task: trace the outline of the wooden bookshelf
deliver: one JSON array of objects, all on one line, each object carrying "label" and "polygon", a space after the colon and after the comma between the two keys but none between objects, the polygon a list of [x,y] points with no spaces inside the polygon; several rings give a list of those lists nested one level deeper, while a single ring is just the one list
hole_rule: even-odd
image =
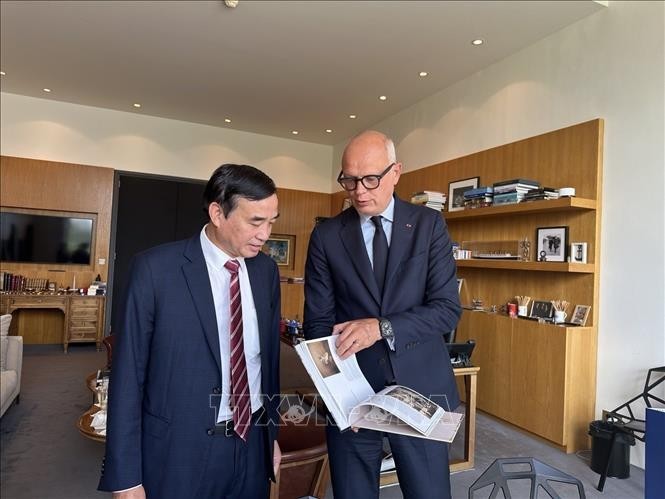
[{"label": "wooden bookshelf", "polygon": [[[495,305],[499,308],[519,295],[526,295],[538,300],[566,300],[571,303],[568,315],[576,304],[592,306],[586,327],[564,327],[507,317],[503,314],[492,314],[464,310],[455,341],[475,340],[477,344],[472,361],[481,368],[478,380],[478,408],[545,439],[567,452],[588,448],[588,423],[595,418],[596,372],[602,176],[603,120],[597,119],[458,158],[402,175],[396,191],[401,198],[409,199],[412,193],[427,189],[448,193],[450,182],[478,176],[480,187],[513,178],[531,178],[551,188],[572,187],[576,188],[576,197],[536,201],[443,213],[453,241],[462,244],[466,241],[504,241],[528,239],[531,243],[530,261],[479,259],[457,260],[458,277],[465,279],[461,292],[462,304],[469,305],[473,299],[481,299],[486,307]],[[571,242],[586,242],[588,246],[587,264],[535,261],[537,228],[568,226],[568,248]]]}]

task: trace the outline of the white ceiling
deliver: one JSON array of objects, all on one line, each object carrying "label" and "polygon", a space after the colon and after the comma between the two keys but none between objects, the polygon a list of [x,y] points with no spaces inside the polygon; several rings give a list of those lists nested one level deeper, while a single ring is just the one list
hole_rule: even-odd
[{"label": "white ceiling", "polygon": [[[335,144],[467,76],[604,7],[593,1],[240,1],[236,9],[227,8],[223,1],[1,1],[0,6],[0,39],[1,91],[236,129],[323,144]],[[469,43],[476,37],[487,41],[478,48]],[[427,78],[417,76],[422,70],[430,72]],[[379,94],[389,97],[385,102],[378,101]],[[143,104],[140,110],[131,105],[136,102]],[[45,86],[53,90],[48,94],[42,90]]]}]

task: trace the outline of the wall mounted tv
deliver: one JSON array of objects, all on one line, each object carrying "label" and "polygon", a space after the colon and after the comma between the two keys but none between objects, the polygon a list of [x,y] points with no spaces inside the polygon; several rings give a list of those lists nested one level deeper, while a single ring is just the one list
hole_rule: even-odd
[{"label": "wall mounted tv", "polygon": [[77,214],[73,216],[36,213],[28,213],[26,209],[20,212],[6,211],[0,211],[0,260],[4,262],[29,263],[48,263],[90,265],[91,261],[91,251],[93,243],[94,215]]}]

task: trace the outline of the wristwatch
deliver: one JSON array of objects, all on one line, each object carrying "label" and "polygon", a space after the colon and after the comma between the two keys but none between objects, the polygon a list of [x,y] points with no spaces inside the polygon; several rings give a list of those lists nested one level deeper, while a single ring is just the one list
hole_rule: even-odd
[{"label": "wristwatch", "polygon": [[390,340],[394,339],[394,333],[392,325],[390,321],[386,318],[381,317],[378,318],[379,322],[379,326],[381,337],[384,339]]}]

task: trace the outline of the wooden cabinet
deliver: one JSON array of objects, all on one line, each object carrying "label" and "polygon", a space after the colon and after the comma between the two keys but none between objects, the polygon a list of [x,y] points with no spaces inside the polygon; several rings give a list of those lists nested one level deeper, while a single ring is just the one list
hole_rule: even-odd
[{"label": "wooden cabinet", "polygon": [[[526,262],[510,260],[457,260],[458,276],[464,279],[461,295],[463,305],[470,305],[473,298],[483,299],[485,306],[505,304],[517,295],[526,295],[538,300],[565,300],[572,304],[567,313],[571,315],[574,305],[592,305],[591,313],[585,327],[563,327],[521,319],[511,319],[505,315],[465,310],[457,331],[456,341],[476,340],[472,362],[481,368],[478,380],[478,408],[548,440],[568,452],[588,447],[587,426],[595,415],[596,370],[602,174],[603,120],[597,119],[477,153],[402,175],[398,189],[401,198],[407,198],[414,192],[430,188],[448,193],[448,184],[453,181],[478,176],[482,186],[513,178],[531,178],[548,187],[575,187],[576,197],[443,213],[453,241],[493,241],[529,239],[531,243],[531,260]],[[587,242],[589,250],[586,264],[535,261],[537,228],[567,226],[569,230],[568,246],[571,242]]]},{"label": "wooden cabinet", "polygon": [[98,351],[100,350],[103,333],[104,313],[104,301],[102,296],[72,296],[69,300],[69,308],[67,316],[67,328],[64,343],[64,349],[67,353],[68,344],[76,342],[96,342]]}]

